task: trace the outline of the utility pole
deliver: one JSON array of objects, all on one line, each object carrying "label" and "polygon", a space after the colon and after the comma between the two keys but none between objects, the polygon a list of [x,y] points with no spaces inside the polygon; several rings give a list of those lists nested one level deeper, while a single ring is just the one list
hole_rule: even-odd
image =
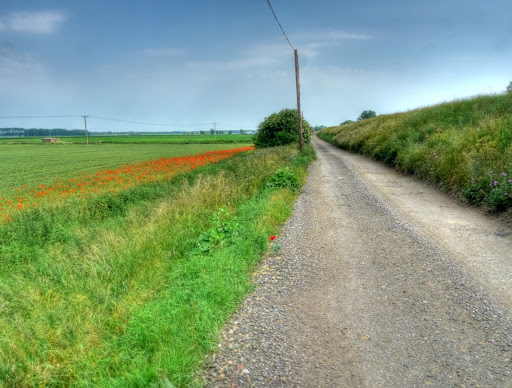
[{"label": "utility pole", "polygon": [[298,50],[294,48],[295,62],[296,83],[297,103],[298,122],[299,138],[299,144],[300,150],[302,153],[303,149],[303,144],[302,121],[302,114],[300,96],[300,86],[299,71]]},{"label": "utility pole", "polygon": [[212,123],[214,124],[214,139],[216,139],[216,123]]},{"label": "utility pole", "polygon": [[86,135],[86,144],[88,147],[88,136],[87,123],[86,118],[90,116],[86,115],[83,115],[81,116],[85,119],[84,120]]}]

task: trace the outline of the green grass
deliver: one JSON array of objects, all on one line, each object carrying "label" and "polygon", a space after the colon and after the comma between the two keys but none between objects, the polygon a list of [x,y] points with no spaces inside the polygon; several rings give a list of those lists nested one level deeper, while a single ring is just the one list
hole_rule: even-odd
[{"label": "green grass", "polygon": [[338,127],[327,128],[320,132],[320,137],[340,147],[369,155],[394,166],[398,169],[435,183],[444,190],[455,195],[464,200],[494,211],[502,211],[512,207],[512,164],[512,93],[502,95],[480,96],[407,112],[381,116]]},{"label": "green grass", "polygon": [[48,184],[56,180],[64,180],[72,176],[82,173],[121,166],[129,163],[140,162],[153,159],[187,156],[214,150],[238,148],[243,145],[225,144],[185,144],[181,145],[160,143],[152,144],[92,144],[88,146],[82,145],[30,145],[26,144],[0,145],[0,168],[4,173],[0,179],[0,196],[2,191],[12,187],[16,188],[28,184]]},{"label": "green grass", "polygon": [[[243,135],[239,134],[225,135],[171,135],[163,134],[161,135],[117,135],[113,136],[103,135],[89,135],[89,144],[101,144],[105,143],[112,144],[147,144],[151,143],[162,144],[221,144],[232,143],[247,144],[252,143],[253,135]],[[16,138],[6,137],[0,139],[0,144],[42,144],[42,137],[26,137]],[[61,143],[74,144],[85,144],[86,140],[85,136],[81,137],[60,137]],[[46,144],[46,146],[53,146],[57,144]]]},{"label": "green grass", "polygon": [[[178,387],[201,385],[194,377],[194,373],[217,341],[220,328],[250,288],[250,273],[267,248],[269,236],[275,234],[291,212],[296,193],[286,188],[267,187],[266,183],[276,170],[288,167],[303,183],[308,163],[315,157],[310,146],[302,156],[294,146],[250,152],[179,175],[175,179],[131,188],[124,193],[110,193],[50,210],[32,210],[21,213],[0,228],[0,346],[0,386],[99,386],[108,387],[147,386],[168,380]],[[206,252],[198,249],[199,238],[213,227],[214,216],[224,206],[229,213],[224,220],[238,232]]]}]

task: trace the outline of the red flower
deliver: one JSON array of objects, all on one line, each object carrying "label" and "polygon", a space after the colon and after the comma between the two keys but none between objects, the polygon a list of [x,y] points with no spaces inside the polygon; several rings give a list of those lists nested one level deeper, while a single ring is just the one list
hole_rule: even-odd
[{"label": "red flower", "polygon": [[275,240],[276,236],[270,236],[270,240]]}]

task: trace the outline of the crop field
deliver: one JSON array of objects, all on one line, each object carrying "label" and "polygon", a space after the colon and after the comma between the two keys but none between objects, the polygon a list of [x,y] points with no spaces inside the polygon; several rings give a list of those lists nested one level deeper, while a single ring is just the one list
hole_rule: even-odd
[{"label": "crop field", "polygon": [[251,289],[251,271],[268,249],[269,236],[275,236],[292,211],[297,189],[268,183],[282,168],[303,183],[314,153],[311,146],[302,154],[293,146],[251,151],[244,145],[99,144],[86,147],[82,145],[0,145],[1,185],[4,198],[13,198],[7,219],[0,220],[0,387],[29,387],[100,386],[104,387],[169,386],[181,387],[202,386],[195,373],[218,340],[220,328]]},{"label": "crop field", "polygon": [[[139,144],[143,143],[176,144],[217,144],[236,143],[247,144],[252,142],[252,135],[233,134],[229,135],[169,135],[165,134],[159,135],[114,135],[110,136],[106,135],[94,135],[89,135],[89,144],[96,144],[106,143],[119,144]],[[0,138],[0,144],[40,144],[43,138],[39,137],[24,137],[14,138],[10,137]],[[59,137],[62,143],[82,144],[86,144],[86,136],[81,137]]]},{"label": "crop field", "polygon": [[233,150],[233,144],[222,144],[210,145],[204,144],[186,145],[150,144],[103,144],[86,146],[80,145],[68,145],[64,146],[50,145],[0,145],[0,165],[4,173],[0,182],[0,220],[9,218],[15,212],[49,203],[59,202],[71,197],[82,197],[90,194],[125,189],[135,184],[169,178],[177,172],[181,172],[228,157],[249,147],[239,147]]}]

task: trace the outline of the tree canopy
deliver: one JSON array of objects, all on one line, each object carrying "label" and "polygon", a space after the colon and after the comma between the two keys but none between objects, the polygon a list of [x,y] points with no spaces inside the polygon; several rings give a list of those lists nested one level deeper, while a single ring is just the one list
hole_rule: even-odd
[{"label": "tree canopy", "polygon": [[375,117],[376,117],[376,112],[371,110],[366,110],[361,113],[357,120],[359,121],[370,118]]},{"label": "tree canopy", "polygon": [[344,122],[340,123],[340,126],[343,125],[349,124],[355,122],[351,120],[345,120]]},{"label": "tree canopy", "polygon": [[[253,140],[257,147],[270,147],[283,145],[299,141],[298,128],[298,117],[297,110],[293,109],[284,109],[277,113],[274,113],[264,119],[264,121],[259,124],[257,132]],[[310,137],[311,125],[304,119],[302,119],[302,127],[303,139],[306,144],[310,141]]]}]

